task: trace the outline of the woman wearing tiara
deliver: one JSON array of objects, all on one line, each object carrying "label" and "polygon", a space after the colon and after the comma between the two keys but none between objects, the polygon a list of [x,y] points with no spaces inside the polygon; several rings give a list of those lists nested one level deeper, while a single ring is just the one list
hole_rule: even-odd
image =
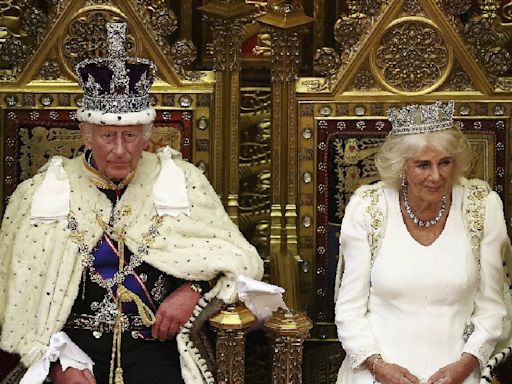
[{"label": "woman wearing tiara", "polygon": [[470,147],[466,138],[453,121],[454,102],[429,105],[410,105],[399,110],[393,109],[387,112],[393,127],[375,160],[382,182],[359,188],[348,203],[340,234],[340,260],[337,279],[336,323],[340,340],[347,355],[338,375],[338,383],[427,384],[479,383],[481,373],[499,342],[507,332],[504,328],[510,323],[504,302],[504,277],[502,259],[509,256],[509,245],[501,200],[484,181],[464,179],[470,165]]}]

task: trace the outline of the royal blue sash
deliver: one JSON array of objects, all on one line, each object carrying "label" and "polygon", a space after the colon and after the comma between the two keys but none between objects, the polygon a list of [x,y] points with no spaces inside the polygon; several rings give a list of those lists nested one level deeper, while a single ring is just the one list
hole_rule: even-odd
[{"label": "royal blue sash", "polygon": [[[104,233],[101,239],[93,254],[94,258],[94,267],[99,275],[104,279],[111,279],[119,269],[119,256],[117,243],[111,239]],[[155,313],[157,308],[151,296],[139,275],[135,272],[126,276],[123,285],[132,292],[134,293]],[[123,313],[137,315],[138,313],[136,304],[133,301],[128,303],[122,303],[122,309]],[[113,296],[114,301],[117,290],[117,284],[112,288]],[[125,251],[125,266],[130,262]],[[147,332],[145,330],[142,335],[146,336]]]}]

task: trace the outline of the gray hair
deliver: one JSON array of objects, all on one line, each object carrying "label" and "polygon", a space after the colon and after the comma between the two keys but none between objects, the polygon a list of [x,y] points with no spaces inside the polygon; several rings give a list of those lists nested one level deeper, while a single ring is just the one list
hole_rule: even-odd
[{"label": "gray hair", "polygon": [[[84,135],[90,138],[93,128],[99,125],[87,122],[81,122],[79,125]],[[148,140],[150,137],[152,132],[153,124],[154,123],[149,123],[147,124],[142,124],[140,125],[144,128],[143,129],[144,140]]]},{"label": "gray hair", "polygon": [[471,147],[467,138],[457,127],[450,129],[419,134],[401,135],[389,134],[376,157],[375,163],[381,179],[387,186],[398,189],[400,188],[400,177],[404,170],[406,161],[423,150],[425,147],[430,147],[437,151],[455,159],[455,163],[454,182],[460,178],[467,175],[471,167],[472,151]]}]

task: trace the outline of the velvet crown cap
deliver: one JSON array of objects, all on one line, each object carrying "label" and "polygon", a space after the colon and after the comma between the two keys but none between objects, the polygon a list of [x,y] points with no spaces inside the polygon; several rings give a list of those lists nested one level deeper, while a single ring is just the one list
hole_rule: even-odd
[{"label": "velvet crown cap", "polygon": [[77,117],[79,121],[102,125],[135,125],[152,123],[157,112],[150,105],[149,90],[156,77],[156,67],[153,62],[145,58],[127,57],[125,49],[126,23],[107,23],[108,57],[104,58],[87,59],[76,65],[79,85],[84,89],[83,105],[77,112]]}]

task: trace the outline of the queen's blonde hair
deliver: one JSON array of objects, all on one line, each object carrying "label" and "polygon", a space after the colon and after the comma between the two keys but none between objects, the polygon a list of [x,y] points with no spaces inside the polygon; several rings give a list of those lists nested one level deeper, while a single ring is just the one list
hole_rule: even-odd
[{"label": "queen's blonde hair", "polygon": [[457,127],[439,131],[418,134],[400,135],[395,135],[391,133],[386,139],[376,157],[375,163],[382,181],[388,186],[396,189],[400,188],[401,176],[404,171],[406,161],[419,153],[424,149],[429,147],[439,152],[455,159],[455,163],[454,182],[460,178],[467,175],[471,167],[472,151],[471,147],[467,138]]}]

